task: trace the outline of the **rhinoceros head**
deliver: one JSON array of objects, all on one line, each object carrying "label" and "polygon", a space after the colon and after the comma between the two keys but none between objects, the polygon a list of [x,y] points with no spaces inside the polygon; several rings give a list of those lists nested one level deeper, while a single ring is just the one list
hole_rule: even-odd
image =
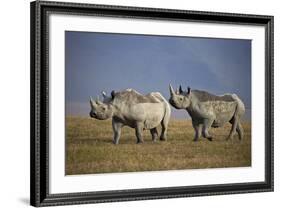
[{"label": "rhinoceros head", "polygon": [[181,86],[178,88],[180,89],[175,92],[172,87],[171,83],[169,87],[170,91],[170,97],[169,101],[171,105],[177,109],[185,109],[189,107],[190,103],[190,92],[191,92],[190,88],[185,92],[183,91]]},{"label": "rhinoceros head", "polygon": [[105,120],[111,118],[113,114],[113,109],[111,105],[107,103],[102,102],[97,99],[98,100],[93,100],[90,96],[90,107],[91,105],[90,117],[100,120]]}]

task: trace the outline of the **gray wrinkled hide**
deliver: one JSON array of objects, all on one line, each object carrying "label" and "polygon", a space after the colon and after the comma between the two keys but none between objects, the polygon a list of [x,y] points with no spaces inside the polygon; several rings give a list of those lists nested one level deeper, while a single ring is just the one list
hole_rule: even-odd
[{"label": "gray wrinkled hide", "polygon": [[114,134],[113,141],[116,144],[118,144],[120,138],[122,126],[128,126],[135,129],[137,139],[137,143],[143,142],[142,137],[142,130],[149,129],[151,133],[153,141],[155,141],[158,135],[156,127],[161,124],[162,129],[160,139],[164,141],[167,137],[167,130],[168,124],[170,117],[171,111],[169,103],[165,99],[159,92],[153,92],[147,95],[142,95],[134,90],[129,89],[119,92],[112,92],[111,96],[107,96],[105,92],[102,92],[103,96],[103,101],[96,101],[90,100],[91,108],[90,116],[97,119],[102,120],[112,118],[112,125]]},{"label": "gray wrinkled hide", "polygon": [[230,122],[232,126],[228,139],[232,139],[236,131],[237,131],[240,141],[243,137],[243,129],[241,123],[241,118],[245,112],[245,107],[242,101],[237,95],[233,94],[227,94],[220,96],[214,95],[210,93],[204,91],[196,90],[192,90],[182,91],[181,86],[177,92],[174,91],[170,84],[170,97],[169,101],[171,105],[177,109],[186,109],[192,119],[192,123],[195,131],[194,141],[197,141],[203,133],[203,136],[211,141],[212,137],[208,131],[211,126],[215,128],[223,126],[225,123]]}]

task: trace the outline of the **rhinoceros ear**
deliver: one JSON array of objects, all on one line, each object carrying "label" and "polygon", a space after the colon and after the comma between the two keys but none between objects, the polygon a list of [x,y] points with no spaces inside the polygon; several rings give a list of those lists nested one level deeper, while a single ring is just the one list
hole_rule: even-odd
[{"label": "rhinoceros ear", "polygon": [[187,94],[189,95],[191,92],[191,88],[189,86],[187,89]]},{"label": "rhinoceros ear", "polygon": [[179,93],[182,94],[183,92],[181,85],[179,87]]},{"label": "rhinoceros ear", "polygon": [[103,98],[106,98],[106,92],[104,91],[102,91],[102,94]]},{"label": "rhinoceros ear", "polygon": [[112,101],[114,99],[115,95],[115,91],[113,90],[111,93]]}]

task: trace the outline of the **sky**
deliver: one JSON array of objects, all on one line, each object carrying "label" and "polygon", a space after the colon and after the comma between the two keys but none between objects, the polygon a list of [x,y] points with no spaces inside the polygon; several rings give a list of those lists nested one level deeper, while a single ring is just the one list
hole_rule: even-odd
[{"label": "sky", "polygon": [[[65,70],[66,78],[65,82],[66,92],[66,115],[71,115],[88,116],[90,111],[89,96],[95,97],[100,96],[102,91],[109,93],[113,90],[120,91],[128,88],[132,88],[143,94],[154,92],[160,92],[168,101],[169,97],[169,82],[175,88],[181,85],[185,90],[189,85],[191,89],[195,89],[204,90],[214,94],[235,93],[242,99],[247,109],[244,119],[250,119],[251,111],[251,40],[206,38],[145,35],[103,33],[67,31],[65,33]],[[180,119],[189,117],[185,110],[180,110],[172,109],[172,117]]]}]

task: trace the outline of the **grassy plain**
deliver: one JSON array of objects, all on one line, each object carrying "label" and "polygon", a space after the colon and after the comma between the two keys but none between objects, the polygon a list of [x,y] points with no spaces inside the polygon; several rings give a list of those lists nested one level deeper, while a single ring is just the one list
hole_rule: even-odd
[{"label": "grassy plain", "polygon": [[[123,127],[119,145],[112,144],[112,132],[111,121],[99,121],[94,119],[82,117],[66,117],[66,175],[99,173],[122,172],[149,171],[209,168],[240,167],[251,166],[251,125],[248,121],[243,123],[245,134],[244,140],[239,141],[237,133],[232,141],[225,140],[230,130],[230,126],[228,124],[221,128],[211,129],[210,133],[213,135],[213,141],[211,142],[201,137],[198,142],[192,142],[194,133],[190,120],[171,120],[169,125],[167,141],[162,141],[152,142],[151,136],[149,131],[144,131],[144,144],[136,144],[135,130],[128,127]],[[158,132],[161,132],[159,127]]]}]

